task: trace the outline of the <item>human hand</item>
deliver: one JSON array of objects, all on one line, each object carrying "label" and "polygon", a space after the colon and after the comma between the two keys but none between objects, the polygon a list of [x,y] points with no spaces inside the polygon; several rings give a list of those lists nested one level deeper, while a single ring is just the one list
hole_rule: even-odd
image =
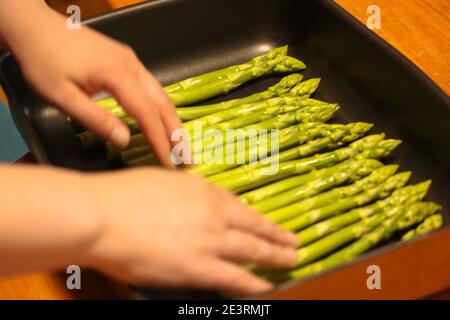
[{"label": "human hand", "polygon": [[160,85],[139,60],[132,49],[84,26],[79,30],[69,30],[66,26],[66,19],[51,10],[41,1],[6,1],[3,6],[13,6],[13,10],[27,16],[2,22],[8,29],[4,41],[16,57],[29,84],[47,100],[100,136],[120,146],[127,146],[130,136],[128,128],[118,119],[105,110],[97,106],[90,98],[94,93],[105,90],[116,98],[128,114],[137,120],[142,131],[151,144],[160,162],[167,167],[174,167],[170,158],[171,145],[170,140],[172,132],[182,126],[172,103]]},{"label": "human hand", "polygon": [[95,203],[93,212],[98,213],[101,229],[95,242],[88,251],[86,261],[93,267],[127,283],[164,287],[183,287],[220,290],[235,295],[255,294],[271,288],[271,284],[253,275],[238,265],[248,263],[276,267],[293,267],[297,260],[295,249],[297,243],[295,236],[277,227],[263,217],[240,203],[232,194],[212,186],[201,178],[181,173],[151,169],[128,171],[89,178],[89,193],[94,197],[91,203]]}]

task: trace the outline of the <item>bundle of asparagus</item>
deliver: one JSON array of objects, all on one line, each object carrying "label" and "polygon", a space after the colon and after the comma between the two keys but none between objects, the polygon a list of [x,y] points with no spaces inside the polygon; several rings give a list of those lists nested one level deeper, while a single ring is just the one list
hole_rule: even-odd
[{"label": "bundle of asparagus", "polygon": [[[254,269],[260,274],[275,282],[304,278],[338,266],[351,260],[396,234],[405,241],[430,232],[440,227],[443,222],[440,205],[424,201],[432,181],[406,186],[411,172],[396,173],[399,165],[384,165],[380,160],[391,155],[402,141],[385,138],[384,134],[365,135],[372,129],[372,124],[359,122],[347,124],[327,124],[341,106],[310,98],[318,90],[320,78],[304,80],[302,75],[295,73],[283,77],[280,82],[261,92],[245,97],[210,105],[176,108],[190,141],[193,158],[198,159],[192,167],[185,169],[187,173],[203,176],[212,183],[236,193],[242,201],[285,229],[296,232],[299,242],[297,267],[288,271]],[[249,81],[274,72],[296,72],[306,67],[303,63],[287,55],[287,47],[280,47],[246,63],[185,80],[165,88],[167,93],[178,106],[193,104],[230,91]],[[122,150],[108,145],[108,159],[120,159],[126,166],[156,165],[156,158],[134,120],[128,117],[113,98],[97,102],[124,121],[135,133],[127,150]],[[87,148],[99,141],[87,132],[80,136],[83,146]],[[232,129],[242,133],[230,140],[216,140],[214,134],[227,134]],[[263,142],[257,140],[260,130],[266,133]],[[213,133],[209,137],[197,128]],[[210,158],[218,161],[210,163],[204,159]]]}]

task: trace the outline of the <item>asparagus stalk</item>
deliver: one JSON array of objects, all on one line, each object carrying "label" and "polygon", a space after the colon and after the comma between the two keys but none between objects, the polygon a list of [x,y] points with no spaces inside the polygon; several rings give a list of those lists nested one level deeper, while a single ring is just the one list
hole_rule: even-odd
[{"label": "asparagus stalk", "polygon": [[106,98],[99,100],[95,101],[96,104],[101,107],[111,111],[119,107],[120,107],[118,101],[113,98],[109,97],[110,98]]},{"label": "asparagus stalk", "polygon": [[344,228],[321,239],[307,246],[297,250],[298,258],[297,268],[303,266],[321,257],[322,257],[336,249],[360,237],[364,234],[370,231],[379,225],[386,217],[382,214],[378,214]]},{"label": "asparagus stalk", "polygon": [[339,200],[335,203],[309,211],[293,219],[283,223],[281,226],[287,230],[296,231],[303,229],[319,221],[357,207],[365,205],[373,201],[387,197],[395,190],[404,186],[410,178],[411,172],[404,172],[406,173],[397,174],[378,186],[368,190],[363,190],[361,193],[351,197]]},{"label": "asparagus stalk", "polygon": [[211,81],[207,81],[198,85],[183,89],[183,88],[169,92],[168,95],[175,105],[179,106],[183,106],[199,102],[219,95],[226,94],[245,83],[257,78],[270,74],[274,72],[281,73],[301,71],[306,66],[300,61],[292,57],[287,56],[286,51],[268,59],[262,63],[259,61],[254,64],[254,66],[246,70],[229,74],[225,77],[220,77]]},{"label": "asparagus stalk", "polygon": [[116,146],[109,142],[106,143],[107,154],[107,158],[109,161],[114,160],[120,157],[120,153],[129,151],[129,150],[137,148],[146,146],[151,148],[151,147],[147,141],[143,134],[136,134],[131,136],[129,145],[125,148],[121,148]]},{"label": "asparagus stalk", "polygon": [[405,187],[395,191],[390,197],[383,200],[380,200],[373,204],[364,207],[358,208],[323,221],[305,229],[296,234],[301,246],[307,245],[322,237],[353,223],[365,218],[381,213],[391,206],[401,206],[410,205],[423,199],[428,191],[430,184],[430,180],[417,185]]},{"label": "asparagus stalk", "polygon": [[397,223],[396,230],[404,230],[409,228],[421,222],[426,219],[429,215],[433,214],[442,209],[442,207],[432,202],[422,202],[424,203],[419,203],[411,207],[409,211],[404,215],[402,217]]},{"label": "asparagus stalk", "polygon": [[103,141],[102,139],[101,139],[90,131],[86,131],[77,135],[77,138],[80,143],[81,147],[82,150],[86,151],[94,148],[100,145]]},{"label": "asparagus stalk", "polygon": [[[283,129],[279,132],[278,141],[278,149],[282,150],[295,145],[302,145],[297,152],[303,156],[311,155],[316,152],[325,149],[335,148],[347,143],[351,142],[362,137],[372,128],[372,124],[362,123],[354,123],[347,125],[337,125],[310,123],[306,123]],[[210,176],[226,170],[234,168],[240,165],[237,160],[244,159],[246,163],[252,162],[257,159],[262,160],[268,152],[262,153],[260,149],[272,150],[271,139],[270,134],[267,141],[271,145],[267,146],[261,145],[252,146],[246,150],[236,152],[234,159],[237,159],[233,164],[223,160],[221,164],[210,164],[198,165],[189,170],[189,172],[206,176]],[[231,150],[236,150],[239,142],[232,146]],[[313,140],[316,138],[321,138],[323,139]]]},{"label": "asparagus stalk", "polygon": [[[276,209],[318,194],[343,184],[349,180],[354,175],[358,173],[358,169],[362,167],[369,168],[362,172],[367,173],[379,168],[383,165],[378,161],[370,159],[365,159],[363,160],[349,160],[336,167],[335,171],[327,175],[318,178],[305,184],[273,197],[269,197],[262,201],[252,205],[253,208],[262,213],[266,213]],[[362,178],[359,175],[358,178]]]},{"label": "asparagus stalk", "polygon": [[334,115],[340,108],[338,104],[334,104],[322,105],[312,105],[299,110],[296,112],[292,112],[280,115],[264,121],[251,125],[244,127],[243,130],[246,131],[254,130],[255,131],[267,129],[281,129],[297,123],[316,122],[326,122],[331,119]]},{"label": "asparagus stalk", "polygon": [[[225,131],[231,129],[236,129],[243,128],[250,125],[272,119],[277,116],[283,114],[290,113],[294,113],[300,109],[305,112],[311,113],[315,113],[320,110],[327,107],[305,106],[305,107],[300,104],[293,104],[289,105],[273,106],[263,109],[257,111],[234,119],[217,124],[213,128],[221,131]],[[277,98],[280,99],[285,99],[283,98]]]},{"label": "asparagus stalk", "polygon": [[[99,145],[104,143],[104,140],[96,135],[90,131],[85,131],[78,135],[78,138],[81,144],[83,150],[89,150]],[[122,120],[129,128],[132,134],[136,134],[140,132],[140,129],[138,124],[136,120],[130,117],[124,117],[126,118],[122,118]]]},{"label": "asparagus stalk", "polygon": [[[330,269],[347,262],[377,245],[382,240],[389,237],[396,229],[398,220],[401,219],[404,214],[411,211],[417,203],[405,208],[404,206],[390,207],[386,214],[387,218],[379,226],[372,231],[365,234],[360,238],[351,244],[338,251],[326,258],[298,269],[291,271],[288,275],[290,279],[303,279],[312,275],[317,274]],[[435,212],[434,204],[429,206],[420,206],[421,215],[427,212]]]},{"label": "asparagus stalk", "polygon": [[[337,150],[303,159],[291,161],[290,160],[301,156],[296,148],[285,151],[275,156],[276,158],[270,157],[262,161],[252,164],[245,165],[208,178],[211,182],[235,192],[239,192],[246,191],[271,182],[296,174],[300,174],[307,173],[313,170],[328,167],[339,163],[352,157],[377,159],[390,154],[401,142],[397,140],[384,140],[384,134],[369,136],[352,143],[349,147],[343,148]],[[271,173],[275,170],[276,174],[268,174],[268,165],[278,162],[282,162],[276,166],[272,166]]]},{"label": "asparagus stalk", "polygon": [[443,222],[443,218],[441,214],[436,214],[427,218],[415,229],[409,231],[409,232],[402,236],[402,241],[407,241],[412,239],[418,236],[423,235],[430,233],[435,230],[439,229],[442,226]]},{"label": "asparagus stalk", "polygon": [[364,191],[369,190],[378,186],[389,178],[394,175],[398,168],[398,165],[390,165],[381,167],[373,171],[370,175],[347,186],[337,188],[310,198],[299,201],[292,204],[270,212],[266,216],[275,223],[286,223],[297,217],[299,218],[310,211],[319,209],[332,204],[336,204],[339,200],[350,198]]},{"label": "asparagus stalk", "polygon": [[[237,74],[250,71],[256,75],[259,74],[271,71],[259,70],[268,65],[272,67],[278,67],[277,71],[284,72],[286,70],[280,70],[281,66],[273,66],[274,60],[280,57],[286,57],[288,49],[288,46],[271,49],[268,53],[254,58],[252,60],[245,63],[210,72],[199,76],[193,77],[165,87],[166,93],[172,93],[196,88],[225,79],[232,79]],[[299,68],[304,69],[305,65],[300,62],[296,62],[299,64]]]},{"label": "asparagus stalk", "polygon": [[120,154],[121,162],[126,163],[135,159],[147,156],[152,152],[152,148],[148,145],[144,145],[144,146],[137,147],[121,152]]},{"label": "asparagus stalk", "polygon": [[314,94],[317,90],[320,84],[321,80],[321,78],[312,78],[310,79],[305,81],[295,86],[287,93],[285,95],[301,97],[305,97],[305,98],[309,97]]},{"label": "asparagus stalk", "polygon": [[[236,106],[236,107],[215,113],[190,121],[184,123],[183,126],[188,132],[192,134],[194,128],[200,126],[205,129],[230,120],[255,114],[257,112],[264,111],[270,108],[284,106],[296,106],[300,107],[319,104],[324,105],[327,103],[311,99],[305,99],[300,97],[288,96],[283,96],[281,97],[277,97],[250,104]],[[303,83],[308,85],[308,82]],[[190,107],[184,109],[190,109]]]},{"label": "asparagus stalk", "polygon": [[277,97],[287,93],[295,86],[302,82],[303,76],[300,74],[291,74],[291,75],[284,77],[280,82],[273,86],[269,87],[266,91],[260,92],[244,98],[227,101],[211,105],[201,106],[197,106],[186,108],[177,108],[177,113],[182,121],[189,121],[207,116],[207,115],[219,112],[233,108],[243,106],[245,105],[258,103],[262,101]]}]

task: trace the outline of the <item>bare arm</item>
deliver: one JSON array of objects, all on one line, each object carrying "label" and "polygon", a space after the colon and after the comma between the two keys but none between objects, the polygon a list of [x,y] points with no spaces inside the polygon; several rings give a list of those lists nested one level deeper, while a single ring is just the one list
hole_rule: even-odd
[{"label": "bare arm", "polygon": [[0,207],[0,275],[41,270],[58,269],[71,264],[86,264],[83,254],[95,240],[99,232],[99,224],[94,215],[89,214],[87,192],[81,174],[56,170],[48,168],[36,168],[25,166],[0,166],[0,192],[1,196]]}]

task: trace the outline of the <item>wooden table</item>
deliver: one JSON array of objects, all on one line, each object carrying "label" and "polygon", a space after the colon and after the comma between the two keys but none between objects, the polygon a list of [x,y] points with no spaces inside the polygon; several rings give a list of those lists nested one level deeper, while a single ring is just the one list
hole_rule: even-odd
[{"label": "wooden table", "polygon": [[[388,0],[336,0],[339,4],[365,24],[368,18],[367,9],[370,4],[377,4],[381,9],[382,26],[380,30],[374,31],[385,39],[405,55],[423,70],[440,86],[448,93],[450,93],[450,72],[448,63],[450,48],[450,21],[448,15],[450,11],[450,2],[446,0],[400,0],[396,1]],[[38,274],[0,280],[0,299],[72,299],[113,298],[122,297],[123,292],[118,292],[116,286],[112,287],[107,280],[94,274],[89,273],[84,288],[81,292],[70,292],[66,289],[64,277],[57,274]],[[139,0],[107,0],[112,8],[118,8],[124,5],[128,5],[140,2]],[[450,292],[444,292],[434,298],[450,298]]]}]

